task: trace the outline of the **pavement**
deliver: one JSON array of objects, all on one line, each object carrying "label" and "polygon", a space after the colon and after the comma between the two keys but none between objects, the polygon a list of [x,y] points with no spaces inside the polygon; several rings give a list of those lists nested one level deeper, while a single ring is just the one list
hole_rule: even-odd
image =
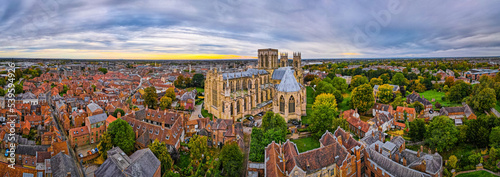
[{"label": "pavement", "polygon": [[201,114],[201,109],[203,104],[199,104],[201,105],[197,105],[196,104],[195,109],[191,115],[190,120],[198,119],[199,117],[197,116]]},{"label": "pavement", "polygon": [[76,153],[77,155],[81,153],[84,157],[88,155],[88,153],[87,155],[88,150],[95,149],[97,147],[97,143],[93,143],[95,144],[89,144],[81,146],[78,146],[76,149]]}]

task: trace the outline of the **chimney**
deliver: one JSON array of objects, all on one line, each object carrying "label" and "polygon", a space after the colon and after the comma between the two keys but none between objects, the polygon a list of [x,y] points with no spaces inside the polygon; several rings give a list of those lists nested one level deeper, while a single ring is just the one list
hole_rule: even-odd
[{"label": "chimney", "polygon": [[420,157],[421,151],[422,150],[418,150],[417,155],[417,157]]},{"label": "chimney", "polygon": [[71,177],[71,172],[67,172],[67,177]]},{"label": "chimney", "polygon": [[399,158],[399,154],[397,153],[395,153],[395,161],[398,163],[400,163]]},{"label": "chimney", "polygon": [[383,142],[384,142],[383,138],[382,137],[382,132],[379,131],[379,140]]},{"label": "chimney", "polygon": [[423,146],[421,144],[420,148],[420,152],[423,152]]},{"label": "chimney", "polygon": [[393,138],[393,135],[391,135],[390,138],[391,142]]},{"label": "chimney", "polygon": [[407,162],[406,157],[403,157],[403,166],[406,166],[407,164]]},{"label": "chimney", "polygon": [[342,146],[342,138],[343,137],[339,136],[337,138],[338,143]]},{"label": "chimney", "polygon": [[117,118],[121,118],[121,112],[118,112],[117,114]]},{"label": "chimney", "polygon": [[379,145],[377,144],[375,144],[375,149],[378,153],[379,151]]},{"label": "chimney", "polygon": [[428,150],[428,154],[432,154],[432,152],[430,148]]}]

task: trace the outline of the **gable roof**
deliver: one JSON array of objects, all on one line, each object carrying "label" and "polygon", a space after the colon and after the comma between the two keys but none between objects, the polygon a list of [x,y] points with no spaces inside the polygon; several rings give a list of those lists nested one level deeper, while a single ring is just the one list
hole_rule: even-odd
[{"label": "gable roof", "polygon": [[66,176],[68,172],[70,172],[72,177],[74,177],[78,176],[77,173],[74,161],[73,160],[71,157],[61,152],[51,158],[50,160],[51,168],[52,173],[54,177],[61,176]]},{"label": "gable roof", "polygon": [[99,122],[105,121],[107,118],[106,113],[102,113],[102,114],[95,115],[88,117],[90,123],[93,124]]},{"label": "gable roof", "polygon": [[277,87],[277,91],[284,92],[296,92],[301,90],[301,86],[297,81],[291,69],[287,69],[284,74],[282,79],[280,83]]}]

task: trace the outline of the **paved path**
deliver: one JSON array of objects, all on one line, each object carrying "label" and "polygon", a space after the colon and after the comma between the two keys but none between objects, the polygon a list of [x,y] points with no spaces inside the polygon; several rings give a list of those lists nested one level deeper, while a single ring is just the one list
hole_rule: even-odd
[{"label": "paved path", "polygon": [[500,176],[500,173],[495,173],[489,170],[485,169],[478,169],[480,170],[476,170],[462,171],[457,173],[452,176],[454,177],[460,174],[467,173],[471,172],[478,171],[482,170],[490,173],[497,176]]},{"label": "paved path", "polygon": [[199,117],[197,116],[201,114],[201,109],[203,104],[199,104],[201,105],[195,105],[195,109],[192,113],[190,119],[191,120],[198,119]]}]

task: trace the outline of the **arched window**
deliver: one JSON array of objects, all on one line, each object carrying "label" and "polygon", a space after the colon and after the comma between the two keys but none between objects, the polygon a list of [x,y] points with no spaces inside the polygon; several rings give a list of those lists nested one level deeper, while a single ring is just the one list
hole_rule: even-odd
[{"label": "arched window", "polygon": [[252,87],[251,81],[248,81],[248,88],[249,90],[253,88]]},{"label": "arched window", "polygon": [[243,101],[243,111],[245,111],[247,106],[247,102],[244,98],[242,101]]},{"label": "arched window", "polygon": [[289,113],[291,113],[295,112],[295,100],[293,96],[292,95],[289,99]]},{"label": "arched window", "polygon": [[231,103],[230,110],[231,115],[235,114],[234,113],[233,103]]},{"label": "arched window", "polygon": [[267,55],[264,55],[265,66],[263,67],[269,67],[269,60]]},{"label": "arched window", "polygon": [[236,107],[237,109],[236,114],[240,113],[240,101],[236,101]]},{"label": "arched window", "polygon": [[212,86],[212,106],[213,104],[216,108],[218,105],[217,106],[218,99],[217,101],[218,95],[217,88],[217,84],[214,84],[217,82],[214,82]]},{"label": "arched window", "polygon": [[285,100],[283,96],[281,96],[280,99],[280,112],[285,112]]}]

